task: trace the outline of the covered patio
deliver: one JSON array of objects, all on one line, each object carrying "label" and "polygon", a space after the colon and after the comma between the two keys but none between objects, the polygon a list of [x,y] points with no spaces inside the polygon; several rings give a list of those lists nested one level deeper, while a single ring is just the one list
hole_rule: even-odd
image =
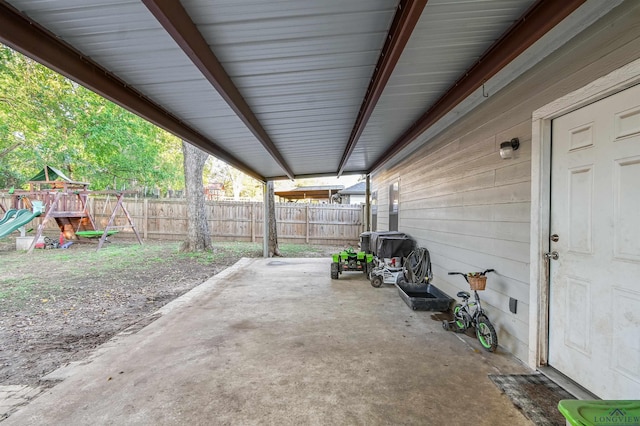
[{"label": "covered patio", "polygon": [[143,329],[134,326],[98,349],[90,359],[54,373],[49,378],[64,380],[9,417],[3,424],[344,424],[439,424],[524,425],[531,424],[486,375],[531,372],[528,368],[504,352],[490,354],[481,350],[475,338],[444,331],[433,312],[413,311],[400,299],[394,286],[375,289],[358,273],[345,273],[339,281],[329,279],[329,259],[284,259],[245,259],[158,311],[155,321]]},{"label": "covered patio", "polygon": [[[465,288],[449,279],[448,271],[497,269],[496,279],[483,295],[500,337],[500,347],[534,368],[549,369],[587,389],[592,397],[615,399],[636,397],[640,388],[640,364],[626,361],[640,359],[640,347],[621,330],[636,332],[640,300],[635,279],[640,261],[640,235],[634,219],[640,202],[636,188],[640,150],[639,104],[630,90],[617,99],[607,126],[620,131],[616,139],[592,142],[589,117],[552,139],[552,122],[640,84],[640,3],[629,0],[489,0],[219,1],[190,0],[54,1],[11,0],[0,3],[0,41],[65,75],[268,185],[274,180],[352,174],[366,174],[366,229],[407,231],[432,253],[435,284],[451,295]],[[161,344],[156,363],[173,374],[146,385],[143,378],[129,379],[114,356],[107,381],[87,370],[86,380],[76,376],[56,387],[51,395],[96,387],[94,414],[121,397],[104,390],[121,379],[130,391],[165,389],[167,406],[150,397],[148,404],[167,416],[189,406],[189,414],[234,412],[234,421],[259,422],[258,413],[268,422],[338,422],[350,421],[390,423],[392,412],[401,423],[447,423],[466,422],[517,424],[513,410],[486,380],[493,363],[507,358],[476,353],[425,315],[408,312],[389,288],[375,293],[362,280],[330,282],[326,268],[288,262],[271,264],[266,260],[235,270],[229,282],[218,281],[171,321],[168,314],[131,339],[153,334]],[[568,159],[550,152],[566,143],[568,153],[604,144],[608,171],[601,177],[584,179],[580,194],[551,194],[551,176],[584,176],[591,160],[569,167]],[[46,395],[27,411],[48,410],[61,416],[82,416],[81,401],[60,404]],[[606,212],[595,222],[589,214],[551,226],[554,218],[567,218],[566,200],[576,200],[572,212]],[[202,389],[208,400],[192,407],[195,397],[175,402],[181,385],[187,393]],[[596,197],[590,182],[618,182],[626,192],[602,187]],[[578,249],[566,246],[570,235],[590,235]],[[583,328],[576,334],[565,316],[573,311]],[[565,279],[598,264],[582,254],[604,261],[582,277]],[[180,369],[163,363],[175,351]],[[625,154],[612,155],[619,146],[631,146]],[[581,254],[570,263],[564,259],[573,251]],[[613,281],[605,268],[621,275]],[[606,232],[614,222],[618,233]],[[214,350],[229,358],[213,358]],[[195,322],[185,330],[187,316]],[[425,406],[438,409],[425,415]],[[186,378],[176,373],[189,368]],[[572,273],[559,268],[571,264]]]}]

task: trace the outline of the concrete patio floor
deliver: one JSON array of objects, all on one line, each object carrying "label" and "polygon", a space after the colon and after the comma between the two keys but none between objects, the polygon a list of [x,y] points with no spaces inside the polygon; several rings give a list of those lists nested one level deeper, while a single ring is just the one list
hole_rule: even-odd
[{"label": "concrete patio floor", "polygon": [[316,424],[527,425],[531,424],[486,375],[531,372],[528,368],[507,354],[483,352],[474,338],[444,331],[432,312],[413,311],[399,298],[395,287],[372,288],[361,273],[344,273],[339,280],[330,280],[329,259],[245,259],[158,311],[159,318],[143,329],[126,331],[98,349],[91,358],[65,372],[67,378],[12,414],[4,423],[8,425],[43,424],[53,425],[107,424],[182,424],[199,425],[222,424]]}]

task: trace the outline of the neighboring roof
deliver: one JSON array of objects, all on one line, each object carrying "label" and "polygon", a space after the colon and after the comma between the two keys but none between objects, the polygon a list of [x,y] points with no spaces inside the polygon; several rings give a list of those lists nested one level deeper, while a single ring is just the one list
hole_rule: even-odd
[{"label": "neighboring roof", "polygon": [[291,200],[310,199],[329,199],[345,187],[341,185],[327,185],[325,186],[311,186],[299,187],[294,189],[274,192],[277,196]]},{"label": "neighboring roof", "polygon": [[[433,0],[307,0],[287,1],[187,0],[171,2],[155,0],[46,0],[9,0],[0,2],[0,41],[64,74],[256,178],[273,179],[370,172],[415,141],[431,127],[469,97],[474,107],[485,101],[483,87],[495,94],[491,79],[574,11],[587,10],[600,13],[617,6],[618,2],[585,2],[581,0],[487,0],[483,1]],[[548,54],[555,49],[541,49]],[[465,115],[454,111],[456,118]]]},{"label": "neighboring roof", "polygon": [[299,192],[320,191],[331,191],[335,190],[338,191],[344,189],[344,185],[318,185],[314,186],[302,186],[294,188],[288,191],[295,192]]},{"label": "neighboring roof", "polygon": [[89,183],[73,181],[62,172],[55,168],[47,165],[37,174],[28,181],[31,182],[43,182],[58,181],[62,181],[73,184],[84,185],[89,185]]},{"label": "neighboring roof", "polygon": [[366,182],[359,182],[352,186],[344,189],[338,192],[341,195],[365,195],[366,191]]}]

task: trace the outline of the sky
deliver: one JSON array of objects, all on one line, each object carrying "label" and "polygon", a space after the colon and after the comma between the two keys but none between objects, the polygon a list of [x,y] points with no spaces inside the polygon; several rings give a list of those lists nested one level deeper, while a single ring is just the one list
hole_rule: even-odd
[{"label": "sky", "polygon": [[276,181],[274,186],[278,190],[292,189],[296,187],[305,186],[334,185],[341,185],[347,188],[355,184],[364,179],[363,175],[346,175],[339,178],[332,177],[328,177],[304,179],[298,179],[294,181],[285,180],[281,181]]}]

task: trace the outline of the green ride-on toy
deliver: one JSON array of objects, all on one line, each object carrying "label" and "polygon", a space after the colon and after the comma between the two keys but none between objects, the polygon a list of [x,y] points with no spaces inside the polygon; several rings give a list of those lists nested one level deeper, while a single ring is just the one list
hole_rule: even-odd
[{"label": "green ride-on toy", "polygon": [[363,272],[367,278],[368,277],[373,266],[373,255],[362,251],[356,252],[351,249],[346,249],[339,253],[332,255],[333,262],[331,265],[331,279],[338,279],[340,274],[345,271],[354,271]]}]

